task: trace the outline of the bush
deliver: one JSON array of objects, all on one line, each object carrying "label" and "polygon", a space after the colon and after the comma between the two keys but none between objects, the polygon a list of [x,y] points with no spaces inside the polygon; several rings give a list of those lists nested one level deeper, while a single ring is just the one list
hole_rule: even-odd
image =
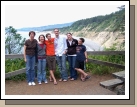
[{"label": "bush", "polygon": [[[23,59],[10,59],[6,60],[5,66],[6,70],[5,69],[6,72],[5,73],[11,72],[17,70],[22,69],[20,68],[25,68],[25,63]],[[6,80],[21,81],[26,79],[26,73],[22,73],[24,74],[21,74],[7,78],[6,79]],[[55,76],[56,78],[60,78],[60,73],[57,65],[56,67]],[[50,75],[50,73],[48,69],[47,67],[46,70],[47,75],[46,73],[47,78],[48,80],[48,76]],[[69,68],[68,62],[67,61],[66,66],[67,64],[67,71]],[[36,70],[35,75],[37,75],[37,71]]]},{"label": "bush", "polygon": [[21,69],[25,67],[25,63],[23,59],[18,58],[16,59],[7,59],[5,62],[5,73],[11,72],[16,70]]},{"label": "bush", "polygon": [[[122,69],[117,68],[113,67],[112,67],[101,65],[91,63],[87,63],[86,66],[87,70],[94,74],[102,75],[105,74],[109,74],[113,72],[121,71]],[[110,62],[118,64],[125,65],[125,55],[89,55],[88,58],[90,58],[98,60]],[[116,44],[114,44],[111,48],[107,49],[106,47],[105,50],[107,51],[113,51],[117,48],[115,48]]]},{"label": "bush", "polygon": [[[84,71],[88,72],[87,71],[93,74],[103,75],[104,74],[109,74],[113,72],[119,71],[123,70],[121,69],[112,67],[101,65],[90,63],[86,63],[86,70]],[[103,61],[111,62],[113,63],[125,65],[125,55],[89,55],[88,58],[90,58]],[[23,59],[19,59],[19,58],[17,59],[9,59],[5,61],[5,73],[11,72],[25,67],[25,63]],[[25,74],[20,74],[9,78],[5,80],[22,80],[26,79],[26,74],[24,73]],[[55,77],[58,78],[60,77],[60,73],[58,67],[59,66],[56,66]],[[111,48],[107,49],[106,47],[105,50],[107,51],[114,51],[116,48],[115,49],[116,45],[115,43]],[[49,75],[50,74],[48,68],[46,69],[47,73],[47,79]],[[66,66],[67,64],[68,75],[69,73],[69,65],[67,61]],[[37,71],[36,72],[37,74]]]}]

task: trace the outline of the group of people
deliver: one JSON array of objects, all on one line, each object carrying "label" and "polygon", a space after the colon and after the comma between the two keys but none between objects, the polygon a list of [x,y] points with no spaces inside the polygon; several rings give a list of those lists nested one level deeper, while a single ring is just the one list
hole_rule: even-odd
[{"label": "group of people", "polygon": [[[36,85],[34,81],[35,79],[35,65],[37,61],[37,78],[38,84],[42,84],[42,82],[47,83],[48,83],[46,76],[47,71],[46,70],[46,64],[48,67],[48,69],[50,73],[49,80],[49,81],[53,81],[53,85],[57,85],[57,81],[55,77],[54,73],[56,70],[56,61],[60,72],[60,77],[59,81],[64,81],[65,83],[69,79],[72,81],[77,79],[78,77],[77,70],[80,74],[81,81],[85,81],[85,80],[90,78],[90,77],[84,70],[84,63],[87,62],[87,55],[86,48],[83,44],[84,42],[84,38],[79,38],[79,40],[77,40],[73,38],[71,33],[67,33],[67,39],[59,35],[59,29],[55,28],[57,29],[54,29],[55,38],[52,38],[50,33],[47,33],[45,36],[42,34],[38,37],[38,41],[35,39],[34,38],[36,34],[34,31],[30,31],[29,33],[29,37],[31,37],[25,41],[24,48],[24,59],[26,63],[26,74],[28,85]],[[70,76],[68,76],[68,74],[66,66],[66,55],[68,60],[69,66]]]}]

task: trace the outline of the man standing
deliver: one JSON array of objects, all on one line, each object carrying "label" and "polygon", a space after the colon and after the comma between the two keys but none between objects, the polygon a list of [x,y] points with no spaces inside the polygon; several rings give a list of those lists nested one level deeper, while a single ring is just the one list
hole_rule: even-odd
[{"label": "man standing", "polygon": [[67,52],[68,60],[69,64],[70,76],[71,79],[69,80],[73,80],[72,81],[77,79],[77,71],[75,69],[76,53],[76,46],[78,45],[78,41],[76,39],[72,38],[72,34],[71,33],[67,33],[67,41],[66,39],[67,43],[68,51]]},{"label": "man standing", "polygon": [[68,80],[68,76],[66,66],[66,56],[67,48],[66,39],[65,38],[60,36],[59,33],[59,29],[54,29],[55,39],[54,43],[55,47],[55,52],[56,58],[58,65],[59,70],[61,74],[61,79],[58,81],[64,81],[64,82]]},{"label": "man standing", "polygon": [[48,56],[46,56],[49,72],[50,70],[50,77],[49,75],[50,81],[54,81],[54,85],[57,85],[57,83],[56,79],[54,75],[54,73],[56,69],[56,64],[55,53],[54,42],[54,38],[51,38],[51,34],[49,32],[48,34],[47,32],[46,37],[48,40],[45,40],[46,48],[46,55]]}]

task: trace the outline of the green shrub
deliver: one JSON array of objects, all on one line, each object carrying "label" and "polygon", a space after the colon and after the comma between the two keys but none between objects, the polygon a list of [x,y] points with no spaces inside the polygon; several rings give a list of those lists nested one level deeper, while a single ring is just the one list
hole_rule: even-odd
[{"label": "green shrub", "polygon": [[25,67],[25,63],[23,59],[18,58],[16,59],[9,59],[5,60],[5,73],[11,72],[16,70],[21,69]]},{"label": "green shrub", "polygon": [[26,79],[26,73],[23,73],[21,74],[7,78],[5,79],[7,80],[20,81],[22,81]]},{"label": "green shrub", "polygon": [[[109,74],[113,72],[121,71],[122,69],[112,67],[108,66],[100,65],[92,63],[86,63],[86,70],[84,71],[88,72],[87,71],[93,74],[103,75],[104,74]],[[103,61],[111,62],[113,63],[125,65],[125,55],[89,55],[88,58],[90,58]],[[16,59],[9,59],[5,61],[5,73],[11,72],[22,68],[25,68],[25,63],[23,59],[19,59],[20,58]],[[22,74],[21,74],[5,79],[8,80],[22,80],[26,79],[26,74],[24,73]],[[60,73],[57,65],[56,67],[55,76],[56,78],[60,78]],[[105,48],[106,51],[114,51],[115,49],[116,44],[113,45],[113,46],[109,48],[110,49]],[[67,64],[67,71],[69,75],[69,65],[67,61],[66,66]],[[48,68],[46,69],[47,73],[47,79],[49,75],[50,74]],[[36,72],[37,74],[37,71]]]}]

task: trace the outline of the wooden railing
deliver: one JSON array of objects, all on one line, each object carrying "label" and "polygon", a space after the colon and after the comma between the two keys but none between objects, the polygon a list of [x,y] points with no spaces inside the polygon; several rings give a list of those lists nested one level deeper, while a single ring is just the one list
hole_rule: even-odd
[{"label": "wooden railing", "polygon": [[[125,51],[88,51],[87,54],[90,55],[125,55]],[[125,66],[120,64],[115,64],[110,62],[104,61],[93,59],[88,59],[88,62],[102,65],[114,67],[122,69],[125,69]],[[26,71],[24,67],[23,69],[21,69],[7,73],[5,74],[5,78],[6,78],[20,74],[27,72]],[[5,55],[5,59],[10,59],[23,58],[23,54],[11,54],[9,55]]]},{"label": "wooden railing", "polygon": [[[90,55],[125,55],[125,51],[88,51],[87,54]],[[88,59],[88,63],[89,62],[102,65],[114,67],[122,69],[125,69],[125,66],[120,64],[115,64],[110,62],[104,61],[93,59]]]}]

